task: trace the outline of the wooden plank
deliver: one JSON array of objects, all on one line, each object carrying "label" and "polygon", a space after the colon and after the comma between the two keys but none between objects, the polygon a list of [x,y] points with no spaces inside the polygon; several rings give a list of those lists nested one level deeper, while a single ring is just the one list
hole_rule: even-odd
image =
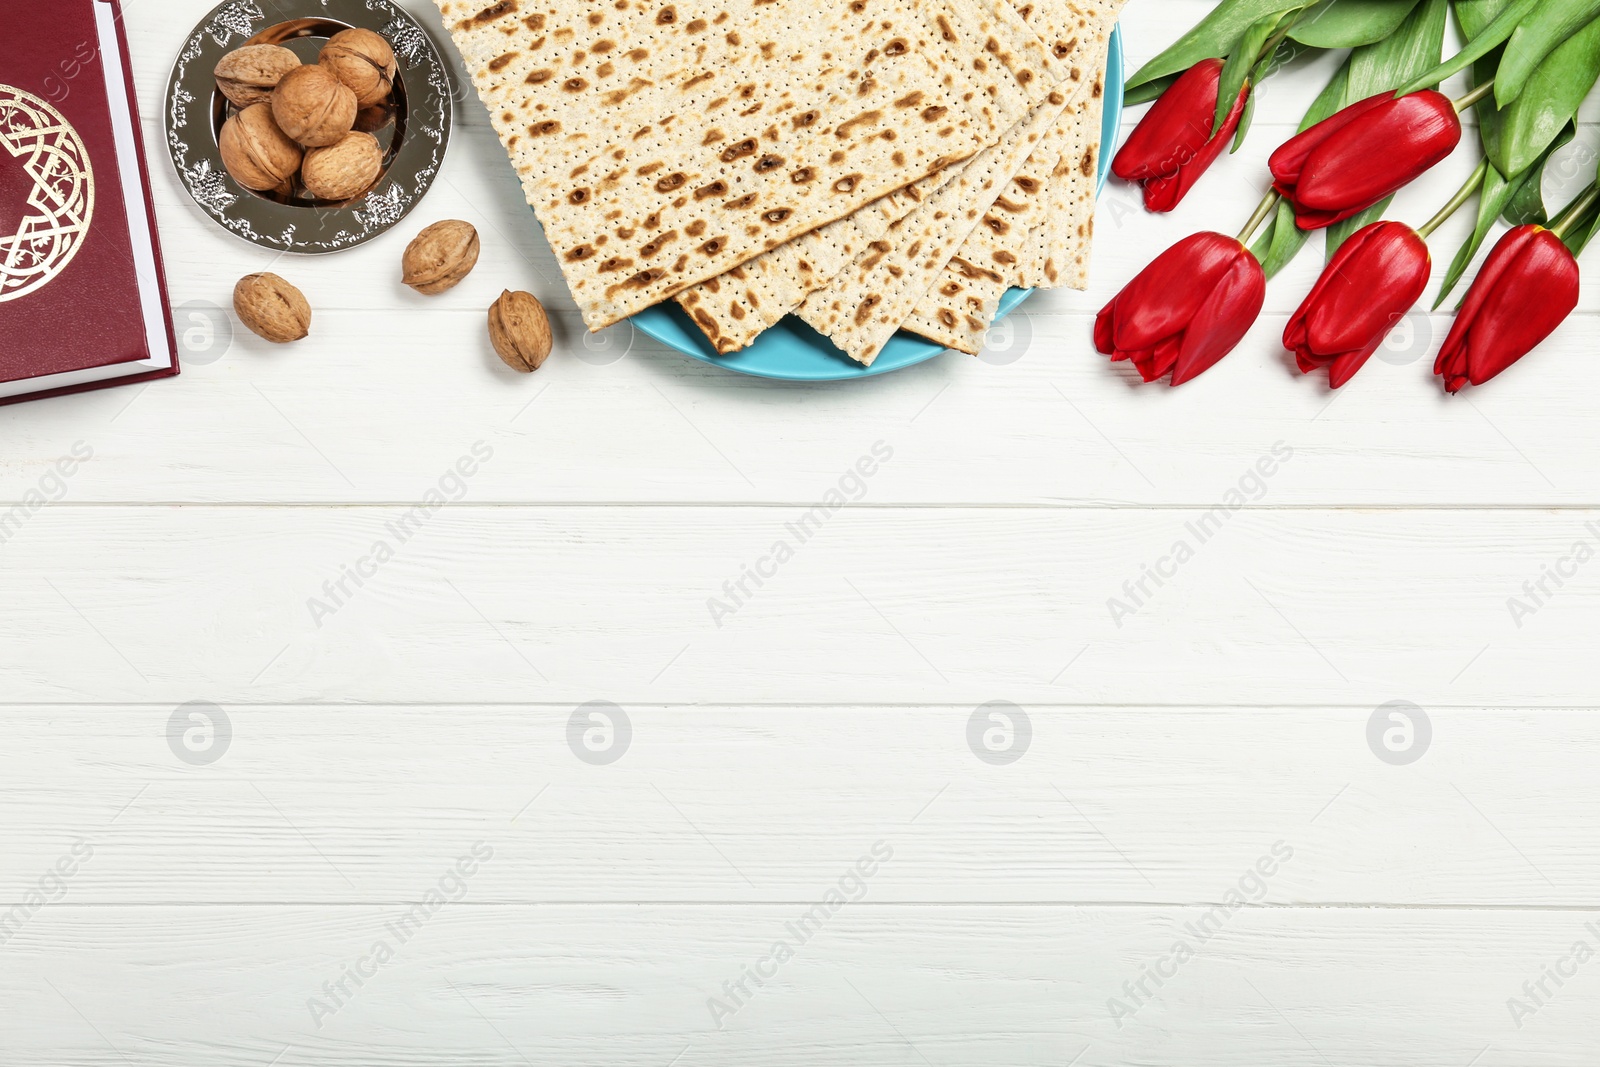
[{"label": "wooden plank", "polygon": [[1393,766],[1368,746],[1369,709],[810,707],[226,707],[145,707],[9,707],[1,765],[0,837],[7,841],[5,911],[80,841],[93,852],[65,889],[71,904],[346,902],[407,900],[419,872],[444,865],[465,840],[492,839],[497,857],[472,884],[475,902],[802,901],[865,845],[883,838],[895,852],[871,883],[874,902],[1215,903],[1260,854],[1282,840],[1295,855],[1259,887],[1261,903],[1322,905],[1586,906],[1600,880],[1600,861],[1586,845],[1600,810],[1588,756],[1600,740],[1600,716],[1590,711],[1431,710],[1415,763]]},{"label": "wooden plank", "polygon": [[[473,500],[511,503],[716,502],[797,504],[816,498],[881,439],[896,450],[868,497],[877,504],[1212,505],[1279,441],[1297,453],[1257,506],[1571,506],[1600,502],[1584,441],[1593,421],[1589,395],[1572,387],[1565,367],[1583,360],[1593,316],[1577,317],[1539,354],[1478,394],[1449,399],[1438,392],[1426,353],[1399,367],[1376,361],[1338,395],[1292,373],[1269,347],[1287,316],[1267,314],[1253,343],[1183,390],[1132,387],[1125,371],[1082,349],[1091,317],[1038,296],[1005,330],[1025,346],[1010,366],[949,357],[880,380],[830,389],[783,386],[733,375],[669,354],[640,335],[601,335],[619,349],[587,351],[572,316],[557,317],[567,349],[532,379],[513,375],[489,351],[482,312],[463,308],[392,320],[356,312],[319,312],[316,346],[272,353],[252,337],[216,364],[193,367],[178,381],[15,407],[4,414],[9,449],[0,461],[0,500],[8,509],[36,489],[77,502],[401,502],[411,498],[477,439],[491,441],[499,456],[473,484]],[[61,489],[50,476],[51,465],[78,445],[95,456]],[[1448,323],[1430,319],[1438,343]]]},{"label": "wooden plank", "polygon": [[[1593,948],[1593,913],[1243,908],[1208,920],[1203,909],[883,906],[846,902],[777,965],[776,942],[793,941],[806,907],[506,907],[473,905],[470,877],[464,903],[444,903],[403,942],[394,931],[404,907],[46,908],[0,954],[8,1063],[26,1067],[105,1067],[128,1063],[252,1067],[275,1061],[288,1067],[523,1067],[538,1064],[656,1067],[674,1061],[702,1065],[987,1064],[1112,1067],[1133,1063],[1273,1067],[1500,1064],[1589,1067],[1600,1033],[1589,992],[1595,979],[1588,961],[1517,1028],[1506,1004],[1584,940]],[[1117,1027],[1108,1005],[1141,979],[1152,995]],[[414,872],[419,898],[447,871],[428,867]],[[742,981],[751,993],[735,1008],[723,984]],[[322,986],[343,980],[350,995],[333,1000]],[[359,987],[342,975],[346,965],[368,973]],[[1159,988],[1144,973],[1158,965],[1169,974]],[[759,966],[768,976],[759,988],[742,974]],[[379,943],[392,947],[389,963],[375,967]],[[1194,953],[1175,965],[1180,940]],[[1190,928],[1221,931],[1203,942]],[[733,1012],[712,1017],[713,998]],[[840,876],[814,887],[819,900]]]},{"label": "wooden plank", "polygon": [[[3,548],[8,648],[0,679],[6,701],[584,702],[980,703],[993,699],[1094,704],[1332,704],[1367,707],[1395,698],[1426,705],[1591,706],[1600,702],[1589,660],[1593,545],[1600,519],[1594,512],[1287,510],[830,509],[824,486],[812,508],[532,508],[429,504],[476,491],[450,456],[417,489],[413,508],[47,507],[29,515]],[[1233,490],[1242,501],[1263,477],[1253,470]]]}]

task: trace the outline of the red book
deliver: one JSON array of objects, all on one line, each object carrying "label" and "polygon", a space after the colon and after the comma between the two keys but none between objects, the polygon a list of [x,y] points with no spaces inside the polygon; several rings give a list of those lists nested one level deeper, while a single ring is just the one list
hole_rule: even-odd
[{"label": "red book", "polygon": [[158,244],[129,57],[117,0],[0,0],[0,221],[0,404],[178,374],[177,349]]}]

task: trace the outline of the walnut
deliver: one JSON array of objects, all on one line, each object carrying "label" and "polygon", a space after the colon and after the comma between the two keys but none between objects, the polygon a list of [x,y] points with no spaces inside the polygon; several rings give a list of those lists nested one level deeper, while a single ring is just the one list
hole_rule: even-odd
[{"label": "walnut", "polygon": [[357,111],[355,94],[321,65],[304,65],[286,73],[273,92],[271,103],[274,118],[284,133],[306,147],[323,147],[337,143],[352,129]]},{"label": "walnut", "polygon": [[303,155],[302,149],[279,129],[267,104],[251,105],[227,120],[219,136],[219,146],[225,169],[242,187],[257,191],[273,190],[284,186],[300,168]]},{"label": "walnut", "polygon": [[387,99],[392,90],[397,71],[395,55],[388,41],[379,34],[367,29],[353,28],[339,32],[329,40],[320,53],[319,62],[356,94],[359,107],[364,108],[378,104]]},{"label": "walnut", "polygon": [[489,334],[494,348],[506,365],[519,372],[528,373],[540,368],[551,352],[552,340],[550,325],[544,309],[537,299],[529,293],[505,291],[489,311]]},{"label": "walnut", "polygon": [[301,177],[306,190],[320,200],[347,201],[355,198],[370,188],[383,170],[383,152],[375,138],[366,133],[350,132],[334,145],[309,150],[305,156]]},{"label": "walnut", "polygon": [[214,71],[218,88],[232,103],[241,108],[269,101],[273,90],[285,74],[303,64],[295,53],[280,45],[248,45],[223,55]]},{"label": "walnut", "polygon": [[437,295],[455,287],[473,270],[479,258],[480,242],[477,230],[468,222],[448,219],[428,226],[408,245],[403,258],[403,280],[405,284],[426,295]]},{"label": "walnut", "polygon": [[272,273],[259,273],[244,277],[236,285],[234,292],[234,309],[240,321],[253,332],[268,341],[282,344],[307,337],[311,320],[311,309],[303,294],[292,284]]}]

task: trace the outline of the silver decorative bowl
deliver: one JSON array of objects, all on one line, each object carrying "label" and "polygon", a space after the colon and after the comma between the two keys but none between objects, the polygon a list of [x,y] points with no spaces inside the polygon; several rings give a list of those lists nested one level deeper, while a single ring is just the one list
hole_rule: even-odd
[{"label": "silver decorative bowl", "polygon": [[[322,255],[359,245],[392,228],[420,202],[439,172],[452,130],[451,76],[431,38],[412,16],[388,0],[230,0],[215,8],[187,38],[170,78],[167,96],[167,146],[181,180],[198,205],[224,228],[253,244],[288,252]],[[283,190],[265,193],[248,190],[234,181],[223,167],[218,139],[223,124],[236,109],[218,89],[212,72],[224,54],[250,44],[280,44],[312,63],[328,38],[349,27],[364,27],[382,34],[394,48],[398,70],[390,103],[360,113],[356,128],[373,134],[384,151],[383,170],[374,185],[346,203],[313,198],[298,181]]]}]

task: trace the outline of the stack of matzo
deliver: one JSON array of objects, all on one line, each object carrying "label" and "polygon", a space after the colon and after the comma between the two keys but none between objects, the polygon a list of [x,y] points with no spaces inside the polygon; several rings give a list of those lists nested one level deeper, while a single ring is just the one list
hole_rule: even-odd
[{"label": "stack of matzo", "polygon": [[1122,0],[501,0],[437,0],[589,327],[595,330],[675,296],[721,352],[738,350],[787,313],[799,313],[861,362],[868,363],[901,325],[967,351],[992,318],[993,286],[1081,283],[1098,123],[1086,114],[1097,99],[1106,38]]}]

